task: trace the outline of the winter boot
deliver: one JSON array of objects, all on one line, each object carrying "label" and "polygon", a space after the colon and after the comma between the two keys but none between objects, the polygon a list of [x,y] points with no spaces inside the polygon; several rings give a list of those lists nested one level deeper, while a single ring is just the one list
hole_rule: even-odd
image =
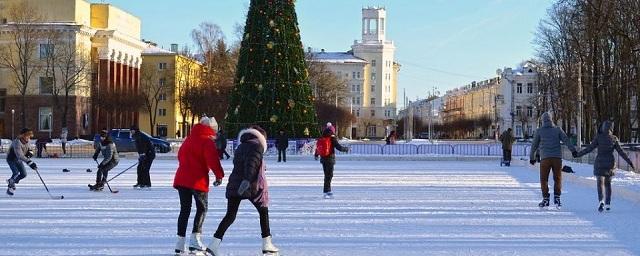
[{"label": "winter boot", "polygon": [[264,254],[269,253],[278,253],[279,251],[279,250],[272,242],[272,237],[270,236],[266,237],[264,237],[262,243],[262,251]]},{"label": "winter boot", "polygon": [[545,197],[539,204],[538,206],[541,208],[547,207],[549,206],[549,202],[550,202],[548,197]]},{"label": "winter boot", "polygon": [[212,241],[206,250],[211,256],[221,256],[221,254],[219,252],[219,250],[220,244],[222,240],[218,238],[214,237]]},{"label": "winter boot", "polygon": [[9,188],[11,188],[15,189],[15,182],[12,178],[8,178],[10,179],[7,179],[7,183]]},{"label": "winter boot", "polygon": [[560,198],[560,196],[556,196],[558,195],[554,196],[554,204],[556,207],[557,208],[561,208],[562,204]]},{"label": "winter boot", "polygon": [[604,210],[605,205],[603,201],[600,201],[599,203],[598,210],[599,212],[603,212]]},{"label": "winter boot", "polygon": [[611,209],[611,208],[610,204],[606,204],[605,207],[605,209],[608,213]]},{"label": "winter boot", "polygon": [[200,252],[204,252],[206,249],[201,239],[201,234],[199,233],[192,233],[191,235],[189,247],[189,251],[197,253]]},{"label": "winter boot", "polygon": [[185,237],[182,237],[178,236],[178,239],[175,248],[174,253],[175,251],[176,255],[182,254],[186,252]]}]

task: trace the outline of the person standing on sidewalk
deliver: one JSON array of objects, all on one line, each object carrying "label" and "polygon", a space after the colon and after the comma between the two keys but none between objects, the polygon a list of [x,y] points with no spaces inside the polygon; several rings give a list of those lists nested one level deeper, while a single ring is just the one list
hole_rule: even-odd
[{"label": "person standing on sidewalk", "polygon": [[515,141],[515,138],[513,134],[512,128],[508,128],[507,130],[500,135],[499,139],[502,144],[503,154],[503,162],[506,166],[510,166],[512,150],[512,146]]},{"label": "person standing on sidewalk", "polygon": [[554,124],[549,113],[545,112],[542,116],[542,126],[536,130],[531,148],[530,157],[530,164],[534,166],[536,162],[535,157],[536,152],[539,151],[541,161],[540,164],[540,183],[543,199],[539,204],[539,207],[549,207],[550,197],[548,183],[549,175],[551,171],[553,172],[554,186],[554,204],[558,209],[562,205],[560,200],[562,188],[562,157],[561,140],[569,148],[573,155],[577,152],[575,148],[571,143],[565,132]]},{"label": "person standing on sidewalk", "polygon": [[203,117],[198,124],[194,125],[190,133],[184,141],[178,152],[178,157],[179,165],[174,178],[173,186],[178,192],[180,200],[180,212],[177,223],[177,232],[178,240],[175,247],[175,254],[181,254],[186,252],[185,237],[192,205],[192,197],[196,204],[196,212],[193,223],[193,227],[189,244],[189,251],[197,253],[203,253],[206,248],[201,240],[202,228],[206,215],[208,207],[209,177],[209,172],[212,171],[215,176],[214,186],[219,186],[222,182],[224,175],[224,171],[221,165],[215,143],[215,131],[212,127],[212,122],[208,117]]},{"label": "person standing on sidewalk", "polygon": [[132,187],[142,189],[151,187],[150,173],[150,169],[153,161],[156,155],[155,148],[149,136],[141,132],[135,125],[131,127],[132,136],[135,141],[135,145],[138,153],[139,154],[137,170],[137,183]]},{"label": "person standing on sidewalk", "polygon": [[289,139],[284,130],[280,129],[278,134],[276,138],[276,145],[278,152],[278,162],[282,161],[286,162],[286,150],[288,147]]},{"label": "person standing on sidewalk", "polygon": [[597,184],[598,198],[599,202],[598,207],[598,212],[610,211],[611,198],[612,194],[611,183],[612,178],[615,174],[616,166],[615,158],[613,152],[617,151],[618,155],[626,161],[632,169],[635,169],[633,164],[627,155],[621,147],[618,139],[613,133],[613,123],[609,121],[605,121],[601,125],[591,144],[576,154],[574,154],[574,157],[581,157],[597,149],[597,155],[594,164],[594,176],[596,176]]}]

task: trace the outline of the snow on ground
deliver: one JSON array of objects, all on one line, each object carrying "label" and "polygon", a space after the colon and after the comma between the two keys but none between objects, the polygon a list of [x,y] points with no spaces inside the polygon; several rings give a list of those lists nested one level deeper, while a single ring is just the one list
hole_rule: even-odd
[{"label": "snow on ground", "polygon": [[[354,161],[338,160],[333,183],[336,200],[321,199],[323,177],[320,163],[310,160],[296,160],[280,164],[269,158],[268,169],[272,202],[270,209],[271,227],[275,244],[281,248],[283,255],[348,255],[352,256],[383,255],[640,255],[640,235],[636,228],[640,222],[640,205],[632,198],[614,195],[612,213],[602,214],[596,212],[595,185],[575,181],[584,178],[567,175],[563,197],[565,207],[561,210],[538,210],[540,196],[537,170],[518,161],[510,168],[498,167],[498,161]],[[37,159],[43,177],[54,194],[64,194],[65,200],[50,200],[35,173],[29,171],[29,177],[19,184],[15,197],[0,196],[0,255],[171,255],[175,241],[175,228],[179,207],[177,192],[171,188],[173,175],[177,164],[175,160],[157,160],[152,169],[153,188],[148,191],[132,190],[131,185],[135,183],[135,170],[131,170],[112,182],[112,187],[120,189],[119,194],[89,192],[86,185],[95,180],[95,167],[90,159]],[[257,214],[249,203],[243,202],[236,222],[228,231],[222,245],[223,255],[260,255],[260,234]],[[205,243],[209,242],[225,210],[224,188],[213,188],[209,195],[209,211],[204,225]],[[111,176],[133,164],[132,159],[123,159]],[[10,174],[4,161],[0,166],[3,180]],[[225,160],[224,165],[228,176],[231,170],[231,162]],[[70,173],[60,172],[64,168],[72,169]],[[86,167],[91,167],[94,172],[86,173]],[[636,181],[632,186],[640,186]]]}]

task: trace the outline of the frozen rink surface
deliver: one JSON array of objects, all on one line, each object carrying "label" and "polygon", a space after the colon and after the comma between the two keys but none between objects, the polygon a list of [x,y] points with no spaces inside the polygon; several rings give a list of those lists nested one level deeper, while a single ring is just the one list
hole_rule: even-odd
[{"label": "frozen rink surface", "polygon": [[[589,178],[589,167],[575,168],[579,175],[567,175],[563,191],[563,208],[559,210],[541,210],[536,206],[541,198],[537,170],[517,161],[509,168],[499,166],[497,161],[337,161],[333,185],[335,200],[322,199],[323,172],[319,163],[311,160],[299,160],[280,164],[269,158],[267,169],[271,198],[270,215],[273,238],[283,256],[340,255],[354,256],[385,255],[640,255],[640,207],[636,191],[639,184],[623,184],[635,188],[618,195],[614,186],[613,212],[604,214],[596,212],[597,200],[594,180]],[[43,177],[54,195],[64,195],[64,200],[50,200],[34,171],[17,186],[16,196],[10,198],[3,193],[0,198],[0,255],[172,255],[176,237],[176,222],[179,211],[178,193],[171,187],[177,162],[172,160],[156,160],[151,171],[153,189],[140,191],[132,188],[136,178],[135,168],[110,183],[112,187],[121,190],[118,194],[88,191],[87,184],[95,181],[95,167],[91,159],[36,159]],[[248,202],[243,202],[236,221],[227,232],[221,248],[224,255],[260,255],[261,240],[257,212]],[[205,244],[209,242],[227,206],[223,187],[213,188],[209,195],[209,210],[204,227]],[[135,162],[124,158],[110,174],[114,175]],[[3,184],[11,173],[3,160],[0,166]],[[230,161],[224,161],[226,176],[230,174],[232,167]],[[62,173],[63,168],[71,169],[70,173]],[[94,172],[84,172],[90,167]]]}]

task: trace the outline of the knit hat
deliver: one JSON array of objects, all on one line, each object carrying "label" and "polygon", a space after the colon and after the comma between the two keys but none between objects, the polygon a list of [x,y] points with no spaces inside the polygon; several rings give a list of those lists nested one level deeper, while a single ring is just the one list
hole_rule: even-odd
[{"label": "knit hat", "polygon": [[219,130],[218,129],[218,124],[215,118],[213,117],[211,117],[203,116],[200,121],[200,124],[205,125],[210,127],[215,131]]}]

